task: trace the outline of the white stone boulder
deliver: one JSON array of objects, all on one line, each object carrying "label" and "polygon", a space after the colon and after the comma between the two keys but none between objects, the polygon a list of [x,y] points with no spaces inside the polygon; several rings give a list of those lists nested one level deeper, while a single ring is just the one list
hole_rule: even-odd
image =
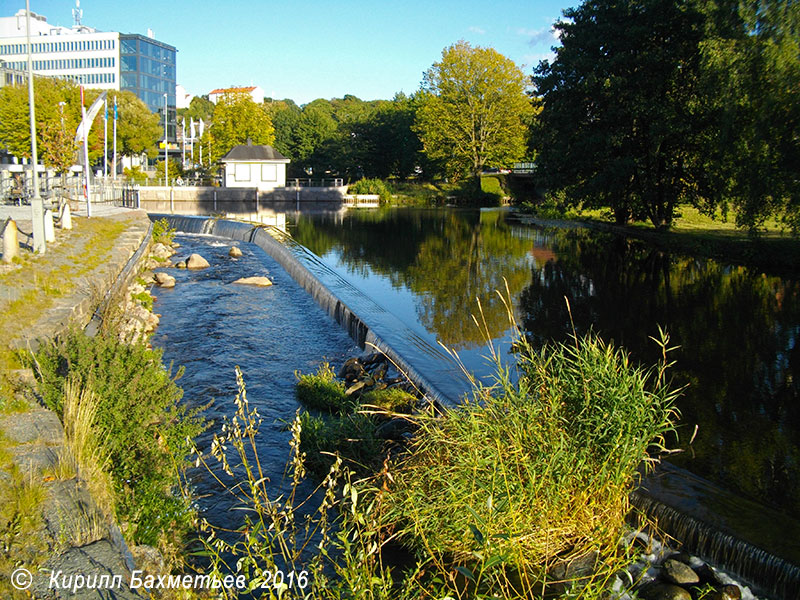
[{"label": "white stone boulder", "polygon": [[246,277],[238,279],[233,282],[234,284],[249,285],[261,287],[267,287],[273,285],[272,281],[268,278],[263,276],[254,276],[250,277]]},{"label": "white stone boulder", "polygon": [[208,268],[210,265],[207,260],[198,254],[195,253],[190,255],[186,262],[186,267],[189,269],[199,269]]},{"label": "white stone boulder", "polygon": [[153,277],[155,282],[161,287],[166,288],[171,288],[175,286],[176,281],[174,277],[166,273],[162,272],[156,272]]}]

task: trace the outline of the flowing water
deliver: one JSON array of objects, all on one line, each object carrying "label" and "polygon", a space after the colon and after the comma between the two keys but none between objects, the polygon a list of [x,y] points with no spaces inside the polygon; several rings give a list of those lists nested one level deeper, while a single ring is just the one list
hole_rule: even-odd
[{"label": "flowing water", "polygon": [[[797,279],[735,265],[659,251],[639,242],[580,230],[553,230],[517,225],[500,211],[392,210],[294,216],[289,229],[299,244],[285,238],[278,241],[251,226],[176,217],[179,230],[209,231],[239,240],[254,275],[267,271],[279,284],[266,290],[238,289],[227,284],[247,263],[233,264],[221,250],[213,252],[211,271],[181,274],[175,291],[162,290],[155,309],[164,314],[155,343],[168,349],[166,358],[188,366],[183,388],[198,402],[210,396],[232,398],[236,390],[231,365],[242,362],[246,378],[273,418],[290,419],[295,409],[292,370],[311,370],[323,355],[335,362],[356,352],[338,322],[358,341],[389,348],[442,402],[456,402],[468,387],[456,364],[439,344],[456,349],[465,366],[480,377],[490,377],[485,337],[506,355],[511,336],[506,306],[495,291],[508,289],[516,317],[536,343],[565,339],[574,329],[580,334],[590,329],[630,350],[635,361],[654,363],[659,351],[650,338],[666,327],[679,349],[673,353],[675,385],[689,385],[679,403],[683,416],[679,446],[688,448],[650,480],[633,500],[696,545],[701,553],[718,555],[728,534],[745,541],[730,558],[743,570],[772,572],[782,582],[775,594],[800,583],[800,529],[796,518],[800,511],[800,407],[796,380],[800,370],[800,284]],[[274,465],[284,466],[286,434],[274,425],[270,434]],[[249,240],[257,242],[289,270],[290,276]],[[208,237],[185,237],[187,245],[208,243]],[[481,330],[472,319],[480,302]],[[272,295],[289,294],[273,303]]]},{"label": "flowing water", "polygon": [[[290,434],[284,424],[292,420],[299,406],[294,395],[295,371],[313,372],[323,359],[338,364],[361,352],[352,340],[276,262],[256,245],[217,237],[195,234],[178,236],[180,257],[198,252],[210,262],[210,268],[201,270],[169,269],[176,279],[175,289],[155,289],[154,311],[162,315],[160,324],[152,340],[153,344],[164,349],[164,362],[185,366],[185,373],[178,383],[184,390],[184,400],[192,406],[200,406],[213,399],[215,403],[203,413],[217,424],[198,439],[198,446],[207,453],[213,431],[218,431],[222,417],[234,413],[233,400],[237,391],[234,368],[237,364],[244,374],[250,406],[256,406],[264,420],[258,440],[260,460],[279,490],[289,451]],[[230,510],[234,503],[229,495],[222,493],[202,469],[193,472],[200,505],[209,521],[234,527]],[[274,285],[266,288],[232,284],[236,278],[263,275],[273,278]],[[228,257],[230,245],[239,245],[244,255],[235,261]]]}]

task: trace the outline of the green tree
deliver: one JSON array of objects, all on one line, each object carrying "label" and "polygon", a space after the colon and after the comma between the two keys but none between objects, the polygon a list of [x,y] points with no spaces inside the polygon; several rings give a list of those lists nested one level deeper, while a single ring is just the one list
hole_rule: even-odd
[{"label": "green tree", "polygon": [[442,60],[434,64],[424,75],[415,129],[421,138],[425,154],[431,159],[444,161],[448,174],[455,177],[471,174],[477,176],[486,165],[506,166],[523,158],[526,148],[527,122],[532,109],[531,102],[526,93],[526,78],[514,62],[490,48],[473,47],[464,40],[442,51]]},{"label": "green tree", "polygon": [[201,97],[195,95],[190,102],[189,108],[183,109],[179,109],[176,114],[188,123],[193,119],[196,123],[201,119],[209,123],[213,118],[215,105],[205,96]]},{"label": "green tree", "polygon": [[555,24],[562,42],[553,62],[543,61],[535,71],[534,82],[544,104],[538,131],[539,163],[550,190],[563,192],[569,204],[613,208],[617,223],[624,224],[632,217],[649,219],[658,228],[670,227],[676,205],[684,200],[698,205],[708,190],[708,163],[703,159],[703,137],[711,125],[704,104],[704,91],[699,82],[699,47],[704,35],[705,18],[694,1],[654,0],[636,1],[587,0],[579,8],[564,11],[565,19]]},{"label": "green tree", "polygon": [[771,214],[782,215],[796,232],[800,227],[800,186],[796,165],[800,163],[800,102],[797,95],[800,83],[800,4],[786,0],[757,0],[752,2],[719,6],[712,15],[716,35],[703,43],[704,73],[709,103],[717,116],[719,125],[714,131],[708,151],[717,165],[715,187],[719,192],[718,202],[732,201],[737,209],[737,224],[755,229]]},{"label": "green tree", "polygon": [[[72,143],[81,118],[80,89],[72,82],[48,78],[35,78],[35,99],[38,143],[42,160],[45,164],[63,172],[77,160],[77,150]],[[139,154],[143,151],[153,149],[162,132],[158,116],[150,112],[146,105],[132,92],[112,92],[109,98],[109,107],[113,106],[113,99],[116,95],[118,106],[118,151],[124,155]],[[0,143],[4,144],[10,153],[19,156],[30,157],[30,137],[27,94],[27,86],[11,86],[0,89]],[[103,146],[102,111],[96,117],[89,135],[89,153],[90,163],[102,158]],[[85,90],[85,104],[88,108],[101,92],[97,90]],[[109,138],[112,131],[109,124]]]},{"label": "green tree", "polygon": [[256,104],[247,94],[231,94],[223,97],[219,100],[214,111],[214,119],[212,124],[205,132],[203,138],[204,147],[208,150],[207,157],[211,163],[215,163],[236,145],[246,143],[249,139],[255,144],[270,145],[274,143],[275,134],[268,108],[263,104]]}]

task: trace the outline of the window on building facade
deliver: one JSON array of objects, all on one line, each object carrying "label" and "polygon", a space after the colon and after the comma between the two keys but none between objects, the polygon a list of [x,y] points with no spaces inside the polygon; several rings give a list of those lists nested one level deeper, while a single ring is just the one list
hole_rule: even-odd
[{"label": "window on building facade", "polygon": [[234,164],[235,172],[235,176],[234,174],[235,181],[239,181],[244,182],[251,180],[250,171],[250,164]]},{"label": "window on building facade", "polygon": [[277,181],[277,165],[262,165],[261,170],[261,181],[273,182]]}]

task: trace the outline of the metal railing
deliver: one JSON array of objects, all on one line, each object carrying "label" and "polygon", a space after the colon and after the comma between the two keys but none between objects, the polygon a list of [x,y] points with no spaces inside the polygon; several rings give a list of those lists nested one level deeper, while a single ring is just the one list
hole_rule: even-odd
[{"label": "metal railing", "polygon": [[289,188],[306,187],[319,187],[324,188],[339,187],[343,187],[344,183],[342,178],[329,178],[311,179],[313,178],[305,179],[296,178],[288,179],[287,177],[285,187]]}]

